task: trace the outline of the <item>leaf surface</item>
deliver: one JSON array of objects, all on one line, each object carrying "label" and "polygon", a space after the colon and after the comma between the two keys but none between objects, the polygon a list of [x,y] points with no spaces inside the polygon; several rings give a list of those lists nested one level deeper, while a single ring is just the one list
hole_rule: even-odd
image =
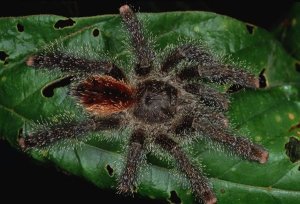
[{"label": "leaf surface", "polygon": [[[228,17],[206,12],[172,12],[155,14],[139,14],[140,19],[147,21],[146,26],[155,42],[155,50],[159,51],[170,44],[175,45],[181,43],[179,39],[190,39],[203,43],[218,55],[226,57],[228,63],[240,64],[258,76],[261,72],[267,80],[267,87],[262,90],[245,90],[232,94],[230,109],[228,113],[232,126],[239,132],[266,147],[270,153],[270,158],[267,164],[263,165],[246,161],[226,153],[217,151],[218,147],[200,142],[190,147],[185,147],[187,154],[197,163],[205,165],[204,171],[209,175],[220,203],[296,203],[300,200],[299,162],[291,162],[285,148],[291,137],[300,139],[300,130],[296,128],[300,120],[300,101],[299,90],[300,75],[295,68],[295,60],[286,53],[280,44],[265,30],[251,26]],[[89,56],[97,57],[99,52],[103,52],[112,57],[128,74],[133,64],[132,57],[126,43],[127,38],[118,15],[110,15],[81,18],[74,18],[75,24],[58,30],[54,25],[65,17],[49,15],[40,15],[17,18],[0,18],[0,136],[17,148],[17,136],[24,123],[28,123],[59,114],[63,112],[71,115],[78,113],[78,108],[73,100],[67,95],[68,87],[54,89],[54,97],[43,97],[42,92],[43,87],[56,80],[59,76],[25,66],[26,59],[40,49],[56,41],[73,53],[82,53],[88,49]],[[87,179],[101,188],[116,188],[116,177],[121,171],[128,133],[110,140],[119,132],[108,133],[104,132],[90,136],[86,140],[70,147],[66,144],[58,144],[48,149],[29,152],[34,158],[46,162],[50,162],[64,170]],[[172,165],[165,165],[157,159],[149,158],[149,163],[142,168],[138,193],[151,198],[170,199],[170,193],[174,189],[183,203],[193,203],[194,199],[183,177],[177,174]],[[19,32],[17,24],[24,26],[24,31]],[[92,35],[95,28],[100,31],[98,36]],[[107,164],[114,170],[110,177]]]}]

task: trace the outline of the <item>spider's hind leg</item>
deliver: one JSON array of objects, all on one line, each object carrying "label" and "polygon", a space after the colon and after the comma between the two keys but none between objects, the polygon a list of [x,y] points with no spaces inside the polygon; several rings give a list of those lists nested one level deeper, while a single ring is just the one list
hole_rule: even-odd
[{"label": "spider's hind leg", "polygon": [[122,123],[121,119],[117,116],[113,116],[102,118],[91,116],[82,121],[68,120],[61,121],[57,123],[50,122],[49,124],[38,124],[36,128],[34,129],[32,133],[28,134],[24,134],[20,135],[19,142],[20,147],[25,151],[28,149],[36,147],[40,148],[48,146],[58,141],[65,139],[74,139],[79,138],[83,136],[89,132],[95,132],[103,130],[115,129],[121,127]]},{"label": "spider's hind leg", "polygon": [[114,64],[108,61],[89,60],[81,57],[72,55],[68,53],[64,53],[60,51],[54,51],[52,52],[40,52],[36,54],[31,56],[27,59],[26,64],[31,67],[38,69],[42,69],[53,70],[57,69],[61,71],[70,75],[78,75],[95,74],[95,73],[99,74],[108,75],[113,77],[118,80],[126,81],[126,78],[122,70]]},{"label": "spider's hind leg", "polygon": [[133,133],[130,138],[128,150],[127,154],[126,163],[122,173],[119,179],[117,188],[119,193],[128,194],[133,194],[136,189],[136,182],[138,175],[139,168],[142,161],[144,152],[144,148],[145,134],[143,130],[139,129],[138,129],[133,132]]}]

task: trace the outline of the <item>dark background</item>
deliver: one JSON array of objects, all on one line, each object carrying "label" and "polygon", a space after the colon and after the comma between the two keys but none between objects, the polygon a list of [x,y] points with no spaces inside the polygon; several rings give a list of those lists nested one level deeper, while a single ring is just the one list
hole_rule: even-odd
[{"label": "dark background", "polygon": [[294,1],[288,0],[265,1],[261,0],[259,3],[256,1],[210,0],[135,0],[137,1],[129,0],[52,0],[8,0],[0,3],[0,16],[19,16],[35,14],[52,14],[61,15],[69,17],[82,16],[89,16],[105,14],[118,13],[118,8],[122,5],[126,3],[132,6],[137,10],[144,12],[157,12],[191,10],[197,10],[212,11],[218,13],[227,15],[268,29],[277,24],[280,19],[285,15]]},{"label": "dark background", "polygon": [[[89,16],[113,13],[118,13],[118,8],[125,3],[132,5],[138,10],[142,12],[157,12],[191,10],[199,10],[212,11],[220,14],[224,14],[265,28],[269,31],[280,22],[287,13],[293,1],[267,1],[267,3],[254,3],[254,1],[240,1],[208,0],[204,1],[172,0],[153,0],[125,1],[115,0],[105,1],[99,0],[95,1],[63,0],[54,0],[50,1],[40,0],[21,0],[19,1],[12,0],[0,2],[0,16],[20,16],[36,14],[55,14],[69,17],[82,16]],[[94,200],[98,203],[103,203],[107,201],[110,203],[166,203],[162,201],[155,201],[148,199],[138,197],[132,198],[125,197],[118,195],[113,191],[101,190],[80,178],[73,176],[67,176],[56,169],[52,166],[43,166],[37,163],[24,154],[12,148],[4,141],[0,141],[0,186],[2,190],[0,192],[0,201],[6,198],[12,202],[16,201],[27,202],[42,202],[46,201],[53,202],[60,202],[64,200],[68,202],[86,202]],[[41,201],[39,197],[43,198]]]}]

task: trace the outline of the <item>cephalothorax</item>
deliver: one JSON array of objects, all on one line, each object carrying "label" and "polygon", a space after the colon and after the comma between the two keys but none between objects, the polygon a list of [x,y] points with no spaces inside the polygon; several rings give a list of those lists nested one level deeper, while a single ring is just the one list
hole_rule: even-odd
[{"label": "cephalothorax", "polygon": [[[228,100],[226,95],[208,86],[205,82],[220,83],[229,83],[248,88],[259,88],[258,78],[244,70],[221,63],[200,46],[190,43],[183,44],[169,52],[165,58],[160,63],[154,63],[156,56],[143,32],[142,26],[129,6],[125,5],[120,8],[120,14],[129,34],[136,62],[132,70],[132,76],[130,82],[120,68],[108,61],[96,61],[84,59],[57,51],[53,53],[39,53],[27,59],[27,66],[50,69],[58,68],[63,72],[78,76],[74,82],[70,92],[85,109],[90,116],[86,120],[79,123],[66,121],[53,125],[46,129],[36,130],[31,134],[22,136],[19,142],[23,149],[45,146],[58,140],[67,138],[78,137],[87,133],[126,127],[133,127],[127,151],[126,163],[118,182],[118,191],[122,193],[133,193],[136,188],[136,181],[140,165],[143,159],[143,155],[151,151],[150,145],[157,146],[175,158],[178,168],[188,179],[193,192],[198,201],[202,201],[207,204],[216,203],[217,199],[201,169],[192,164],[181,147],[180,142],[188,140],[195,141],[200,135],[225,146],[238,155],[248,160],[264,163],[268,160],[268,152],[261,146],[253,143],[245,138],[236,136],[229,130],[228,121],[224,114],[228,107]],[[194,61],[193,65],[179,68],[178,65],[183,61]]]}]

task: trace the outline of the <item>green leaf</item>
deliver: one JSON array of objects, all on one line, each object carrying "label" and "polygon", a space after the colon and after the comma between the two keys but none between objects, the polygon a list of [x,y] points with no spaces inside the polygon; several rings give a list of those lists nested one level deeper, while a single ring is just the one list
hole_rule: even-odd
[{"label": "green leaf", "polygon": [[[152,33],[157,51],[170,44],[179,44],[181,39],[188,39],[205,43],[215,54],[224,56],[229,63],[242,64],[249,70],[257,75],[264,75],[267,81],[267,88],[263,90],[247,90],[232,94],[231,105],[228,113],[232,124],[238,132],[265,146],[270,151],[270,160],[264,165],[246,161],[226,153],[217,151],[217,147],[203,142],[185,148],[189,155],[196,163],[205,165],[204,171],[209,175],[220,203],[298,203],[300,198],[299,161],[292,163],[286,153],[285,147],[291,137],[299,139],[297,124],[300,120],[300,101],[299,90],[300,75],[295,68],[295,60],[287,54],[279,43],[267,31],[224,16],[205,12],[173,12],[154,14],[139,14],[140,18],[147,21],[146,27]],[[85,18],[74,18],[75,25],[59,29],[54,28],[55,23],[65,18],[59,16],[41,15],[16,18],[0,18],[0,97],[0,136],[17,148],[17,136],[24,123],[35,121],[62,113],[73,115],[78,112],[78,108],[73,100],[67,95],[68,87],[56,89],[53,97],[44,97],[41,89],[59,77],[55,74],[35,70],[26,66],[25,60],[39,49],[57,40],[68,50],[79,54],[88,48],[91,56],[96,56],[99,51],[109,53],[117,64],[122,65],[127,73],[131,70],[133,62],[126,41],[126,34],[123,30],[119,16],[115,15],[98,16]],[[117,132],[89,135],[87,140],[71,145],[67,143],[59,144],[44,150],[29,152],[33,157],[41,161],[50,162],[64,170],[87,179],[101,188],[115,188],[117,175],[121,170],[127,133],[116,138]],[[184,203],[191,203],[195,200],[190,190],[185,186],[186,180],[173,169],[173,163],[167,165],[150,155],[149,163],[142,168],[138,194],[152,198],[169,199],[173,189]],[[18,31],[17,24],[24,26],[24,31]],[[95,28],[100,31],[98,36],[92,35]],[[111,176],[107,169],[108,165],[114,170]]]},{"label": "green leaf", "polygon": [[298,60],[300,60],[300,43],[299,39],[300,33],[300,4],[299,2],[295,2],[291,8],[291,9],[287,17],[283,20],[279,26],[275,31],[275,35],[277,36],[284,46],[292,56],[293,56]]}]

